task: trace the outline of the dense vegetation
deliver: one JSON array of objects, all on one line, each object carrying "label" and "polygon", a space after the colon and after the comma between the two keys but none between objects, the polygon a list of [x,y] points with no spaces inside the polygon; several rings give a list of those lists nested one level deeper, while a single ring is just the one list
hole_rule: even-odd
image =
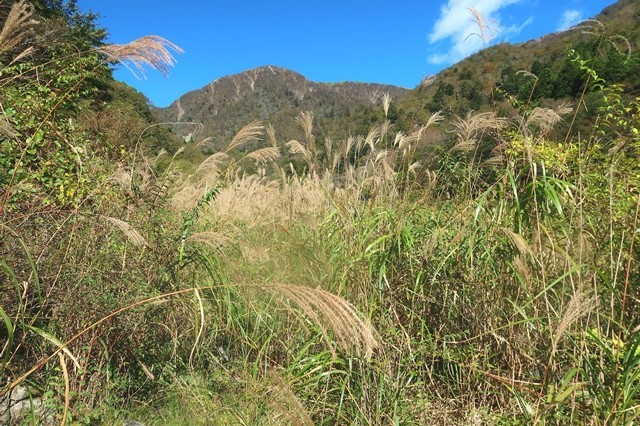
[{"label": "dense vegetation", "polygon": [[[185,94],[166,108],[154,108],[154,114],[160,122],[174,122],[173,129],[175,133],[203,144],[207,151],[212,152],[223,149],[231,137],[245,125],[254,120],[268,120],[282,140],[296,139],[301,136],[299,127],[295,123],[295,117],[301,111],[313,111],[316,134],[320,137],[332,137],[346,134],[341,118],[361,106],[379,103],[385,93],[398,100],[410,90],[390,85],[347,82],[329,84],[312,82],[297,72],[271,65],[267,65],[217,79],[203,87]],[[199,122],[202,126],[195,135],[193,127],[187,123]],[[252,148],[250,144],[242,149]]]},{"label": "dense vegetation", "polygon": [[[165,72],[178,48],[155,36],[122,46],[104,45],[93,16],[79,13],[73,2],[22,1],[1,10],[0,63],[0,396],[23,385],[44,402],[18,423],[113,424],[132,417],[148,424],[632,424],[640,418],[640,270],[637,263],[640,202],[640,101],[610,81],[598,64],[621,60],[622,72],[635,56],[619,57],[608,33],[596,33],[588,50],[573,48],[555,79],[578,78],[575,104],[538,102],[539,84],[500,87],[501,101],[480,111],[416,109],[411,118],[385,95],[378,110],[365,111],[368,126],[316,140],[313,113],[302,111],[293,120],[301,136],[284,144],[269,123],[250,122],[215,153],[174,140],[151,116],[143,96],[112,79],[109,64],[126,60]],[[457,88],[445,85],[441,90],[443,102]],[[282,162],[284,148],[294,164]],[[467,86],[471,102],[475,84]]]}]

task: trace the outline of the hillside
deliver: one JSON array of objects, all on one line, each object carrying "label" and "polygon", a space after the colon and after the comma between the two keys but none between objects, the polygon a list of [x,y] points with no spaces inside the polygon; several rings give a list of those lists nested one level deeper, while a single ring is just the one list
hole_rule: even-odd
[{"label": "hillside", "polygon": [[[256,120],[266,120],[273,124],[279,139],[284,141],[301,137],[299,128],[295,125],[294,118],[300,111],[313,111],[315,115],[316,132],[322,135],[331,131],[327,123],[347,114],[355,106],[379,104],[384,93],[389,93],[393,99],[398,99],[410,91],[406,89],[389,85],[348,82],[336,83],[322,83],[312,82],[297,72],[274,66],[264,66],[237,74],[220,78],[200,89],[188,93],[182,96],[168,107],[154,111],[159,121],[200,122],[205,126],[194,139],[197,141],[211,137],[209,147],[213,150],[225,143],[242,127],[249,122]],[[188,135],[193,129],[188,126],[175,126],[175,132],[182,136]]]},{"label": "hillside", "polygon": [[576,99],[583,90],[584,75],[568,55],[572,48],[579,53],[581,58],[590,62],[599,75],[609,83],[624,84],[628,95],[637,95],[640,91],[640,24],[640,2],[633,0],[622,0],[608,7],[596,16],[567,31],[549,34],[537,39],[518,44],[502,43],[487,48],[451,66],[432,77],[427,79],[402,101],[401,106],[410,115],[422,117],[425,111],[442,110],[449,114],[463,114],[470,109],[477,110],[489,108],[496,102],[503,108],[509,103],[504,97],[514,96],[523,101],[530,100],[538,104],[560,99]]}]

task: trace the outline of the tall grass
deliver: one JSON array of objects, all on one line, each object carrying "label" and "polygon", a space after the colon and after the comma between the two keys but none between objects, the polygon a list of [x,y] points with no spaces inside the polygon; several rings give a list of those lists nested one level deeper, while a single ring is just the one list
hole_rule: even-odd
[{"label": "tall grass", "polygon": [[[639,102],[629,102],[589,70],[605,105],[591,135],[556,137],[553,130],[572,112],[565,104],[553,109],[518,104],[511,119],[488,110],[445,121],[440,113],[406,133],[396,132],[387,117],[391,99],[385,95],[381,105],[385,118],[365,135],[349,135],[340,141],[320,141],[314,133],[312,112],[303,112],[294,120],[303,130],[304,141],[279,141],[272,126],[250,122],[219,152],[190,168],[176,165],[185,147],[171,156],[137,149],[115,165],[94,158],[85,166],[102,171],[103,180],[75,208],[16,210],[2,215],[0,277],[8,284],[0,289],[2,383],[0,395],[24,383],[46,395],[52,414],[62,422],[115,422],[131,416],[150,424],[568,424],[633,424],[640,415],[640,347],[637,241],[639,202],[636,158]],[[101,48],[108,59],[129,60],[167,71],[175,45],[153,37],[130,45]],[[301,172],[281,160],[285,149],[305,163]],[[266,136],[266,144],[250,152],[237,149]],[[7,117],[3,137],[17,138]],[[439,132],[444,142],[434,147],[430,131]],[[12,202],[7,188],[2,205]]]},{"label": "tall grass", "polygon": [[[612,169],[605,187],[600,187],[600,156],[593,150],[596,140],[571,142],[566,146],[550,138],[551,131],[570,110],[564,104],[555,109],[536,108],[508,121],[486,112],[455,120],[450,154],[465,171],[458,187],[446,181],[448,198],[441,198],[437,185],[418,188],[420,174],[407,173],[416,160],[406,148],[407,135],[397,134],[395,146],[382,148],[380,127],[372,130],[368,136],[345,141],[343,154],[353,146],[358,155],[340,158],[332,164],[342,165],[343,174],[339,180],[333,171],[320,176],[314,159],[296,143],[288,145],[308,163],[308,175],[278,180],[265,175],[251,180],[252,190],[244,189],[245,175],[228,187],[239,210],[226,221],[246,230],[240,239],[254,250],[241,249],[244,261],[255,266],[233,270],[233,274],[268,277],[273,273],[334,290],[367,312],[383,343],[370,361],[344,356],[337,358],[350,366],[318,360],[317,368],[333,378],[320,397],[306,396],[307,410],[315,421],[382,423],[404,420],[416,422],[468,422],[483,417],[485,421],[626,424],[637,415],[637,326],[629,316],[630,287],[626,277],[634,275],[633,219],[622,225],[600,196],[612,197],[628,184]],[[621,368],[605,371],[616,356],[626,360]],[[243,216],[254,199],[261,214]],[[327,404],[339,407],[337,418],[321,410]],[[444,170],[426,170],[421,176],[443,176]],[[222,204],[211,219],[221,227]],[[282,248],[299,238],[294,254]],[[227,254],[224,263],[237,264],[232,254]],[[413,134],[409,141],[420,144],[421,136]],[[314,207],[304,202],[311,199],[321,200]],[[273,194],[258,199],[255,194]],[[345,371],[340,379],[334,371]],[[303,387],[294,391],[306,395]]]}]

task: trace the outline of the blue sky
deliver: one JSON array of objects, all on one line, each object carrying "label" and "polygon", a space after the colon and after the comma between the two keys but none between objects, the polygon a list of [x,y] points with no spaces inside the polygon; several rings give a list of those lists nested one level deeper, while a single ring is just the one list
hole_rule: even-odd
[{"label": "blue sky", "polygon": [[92,11],[101,15],[99,23],[108,30],[110,43],[126,43],[145,35],[161,35],[186,50],[177,57],[177,63],[167,78],[154,70],[147,71],[145,79],[137,79],[124,67],[116,71],[115,77],[133,86],[144,94],[157,106],[166,106],[188,91],[200,88],[217,78],[264,65],[276,65],[299,72],[311,80],[321,82],[353,81],[392,84],[413,89],[424,76],[432,75],[483,47],[469,9],[473,8],[481,13],[488,27],[487,37],[494,36],[490,44],[502,41],[521,42],[566,28],[572,24],[595,15],[616,0],[373,0],[366,1],[328,0],[320,2],[305,1],[207,0],[192,1],[142,0],[78,0],[82,11]]}]

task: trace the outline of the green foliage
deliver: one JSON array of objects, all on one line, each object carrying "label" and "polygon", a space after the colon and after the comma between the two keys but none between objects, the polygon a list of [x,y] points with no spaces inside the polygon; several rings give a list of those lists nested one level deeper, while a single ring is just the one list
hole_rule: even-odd
[{"label": "green foliage", "polygon": [[[0,185],[4,191],[0,210],[28,209],[34,205],[75,207],[102,183],[99,176],[91,176],[89,169],[102,159],[111,160],[121,158],[132,150],[146,151],[176,144],[166,130],[155,128],[145,134],[144,129],[154,121],[144,96],[112,79],[110,69],[103,58],[95,48],[101,45],[106,32],[96,24],[97,15],[80,13],[75,1],[43,1],[35,3],[38,22],[31,33],[25,33],[23,43],[0,56],[0,104],[2,108],[1,119],[6,130],[0,133]],[[36,53],[24,56],[21,52],[23,48]],[[54,34],[45,40],[36,34]],[[139,146],[144,133],[145,146]]]},{"label": "green foliage", "polygon": [[[511,102],[510,119],[478,112],[454,118],[444,130],[427,126],[429,102],[457,114],[486,102],[483,85],[471,66],[460,66],[453,82],[438,81],[433,98],[412,97],[416,110],[391,101],[386,114],[379,107],[353,106],[345,122],[333,110],[334,130],[343,125],[344,134],[319,133],[316,144],[330,136],[342,141],[349,133],[370,135],[339,151],[335,168],[328,147],[312,153],[318,167],[300,165],[294,178],[272,164],[277,181],[262,170],[258,175],[211,173],[212,186],[190,187],[195,162],[205,160],[200,148],[170,140],[151,120],[144,97],[108,78],[108,70],[94,52],[61,56],[53,62],[20,62],[2,67],[2,120],[0,183],[7,186],[0,232],[0,295],[1,369],[12,382],[0,384],[0,393],[27,377],[42,390],[55,414],[63,414],[67,387],[71,422],[116,423],[129,415],[150,424],[213,421],[222,424],[613,424],[632,424],[640,414],[640,340],[637,321],[640,271],[637,262],[640,102],[606,80],[605,65],[623,68],[611,78],[627,75],[621,57],[604,60],[602,45],[575,44],[575,51],[556,62],[541,57],[528,68],[535,76],[505,68],[499,71],[501,103]],[[542,100],[562,86],[595,108],[588,126],[579,128],[565,109],[566,133],[553,133],[564,108],[544,109]],[[97,41],[74,15],[74,3],[38,2],[43,17],[78,25],[76,36],[89,46]],[[371,322],[378,346],[372,354],[358,346],[357,338]],[[420,132],[405,134],[410,119],[426,126]],[[154,155],[168,144],[173,155]],[[316,135],[300,134],[308,145]],[[22,79],[37,72],[41,80]],[[392,126],[380,134],[387,118]]]},{"label": "green foliage", "polygon": [[83,172],[83,164],[87,157],[88,144],[83,135],[77,134],[72,118],[82,105],[88,101],[95,92],[92,88],[83,88],[84,79],[101,63],[95,54],[74,60],[74,67],[68,63],[38,71],[38,78],[30,78],[29,75],[35,72],[35,64],[21,64],[3,68],[2,83],[3,87],[1,101],[5,114],[5,118],[13,130],[11,138],[4,136],[0,142],[2,169],[0,173],[0,184],[8,190],[13,187],[18,192],[12,197],[17,203],[35,193],[44,194],[44,205],[54,203],[71,204],[84,197],[88,190],[88,179]]},{"label": "green foliage", "polygon": [[638,394],[640,393],[640,335],[637,331],[629,336],[626,342],[617,337],[611,338],[603,337],[597,329],[585,331],[585,340],[589,343],[584,358],[584,368],[588,382],[588,390],[596,409],[601,413],[604,424],[631,424],[640,417],[640,413],[637,409]]},{"label": "green foliage", "polygon": [[[110,73],[96,52],[77,50],[89,49],[99,42],[101,30],[96,29],[93,16],[78,14],[76,5],[72,2],[66,5],[58,4],[41,5],[43,22],[40,30],[46,33],[48,27],[57,25],[56,20],[67,19],[74,24],[59,32],[58,40],[36,40],[38,53],[28,60],[12,62],[13,57],[20,52],[7,52],[0,64],[0,86],[2,90],[0,97],[4,118],[11,129],[10,134],[0,134],[0,185],[6,190],[1,208],[13,208],[37,195],[45,206],[51,204],[73,205],[86,196],[91,187],[89,178],[85,175],[84,164],[87,160],[90,147],[84,135],[76,131],[75,117],[81,109],[90,107],[96,97],[100,97],[101,87],[110,77]],[[6,205],[11,190],[10,204]]]}]

